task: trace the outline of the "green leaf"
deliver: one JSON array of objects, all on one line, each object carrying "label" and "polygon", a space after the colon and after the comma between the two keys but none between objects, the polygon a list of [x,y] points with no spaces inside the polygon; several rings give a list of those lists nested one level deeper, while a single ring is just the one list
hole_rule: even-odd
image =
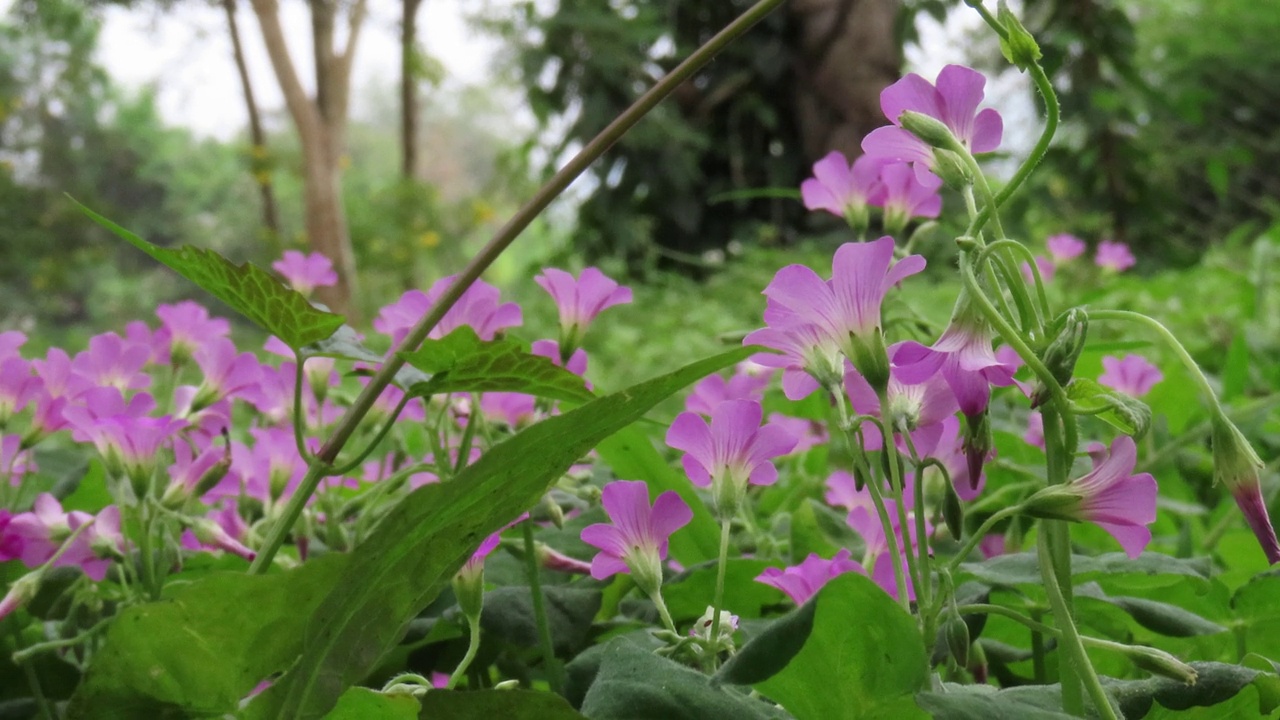
[{"label": "green leaf", "polygon": [[1143,598],[1107,595],[1099,586],[1092,582],[1075,588],[1075,594],[1080,597],[1089,597],[1111,604],[1125,611],[1140,625],[1155,632],[1172,637],[1190,637],[1204,635],[1211,635],[1225,632],[1229,629],[1175,605]]},{"label": "green leaf", "polygon": [[419,717],[423,720],[584,720],[583,716],[574,710],[559,696],[549,693],[524,690],[483,690],[466,692],[448,691],[431,691],[421,700],[422,708]]},{"label": "green leaf", "polygon": [[1151,410],[1146,404],[1137,399],[1106,387],[1088,378],[1078,377],[1073,379],[1067,389],[1068,397],[1080,412],[1093,415],[1106,422],[1125,434],[1139,437],[1145,434],[1151,420]]},{"label": "green leaf", "polygon": [[733,718],[737,720],[763,720],[769,717],[764,704],[724,688],[713,685],[706,676],[640,648],[630,641],[618,638],[605,645],[601,655],[599,669],[583,701],[581,713],[593,720],[705,720],[711,718]]},{"label": "green leaf", "polygon": [[960,685],[946,683],[943,692],[926,692],[916,695],[916,702],[936,720],[1068,720],[1073,716],[1060,711],[1060,694],[1043,692],[1034,687],[1035,693],[1027,693],[1024,688],[1001,691],[987,685]]},{"label": "green leaf", "polygon": [[343,318],[339,315],[316,308],[301,294],[285,285],[270,273],[248,262],[236,265],[214,251],[188,246],[173,249],[158,247],[73,200],[87,216],[102,226],[203,289],[278,338],[296,351],[309,344],[319,342],[336,332],[343,325]]},{"label": "green leaf", "polygon": [[692,510],[693,517],[689,524],[674,534],[669,540],[669,552],[672,557],[687,566],[714,559],[718,556],[719,531],[718,524],[688,478],[672,468],[656,449],[653,442],[642,427],[633,426],[618,433],[601,443],[596,449],[602,461],[609,466],[619,479],[644,479],[654,496],[668,490],[676,491]]},{"label": "green leaf", "polygon": [[[300,355],[307,358],[314,357],[325,357],[370,363],[378,366],[385,361],[385,357],[364,345],[356,331],[344,323],[332,336],[301,348]],[[428,381],[430,377],[411,366],[405,365],[396,374],[392,382],[402,389],[406,389],[413,385]],[[357,374],[372,374],[372,371],[357,371]]]},{"label": "green leaf", "polygon": [[307,626],[300,659],[290,671],[249,705],[248,718],[315,718],[326,712],[347,687],[363,678],[383,654],[396,644],[413,617],[438,594],[485,537],[538,502],[549,486],[598,442],[642,417],[650,408],[698,379],[749,356],[755,348],[742,348],[692,364],[685,368],[588,403],[572,411],[541,421],[488,451],[449,482],[418,488],[387,514],[367,540],[351,552],[349,569],[312,614]]},{"label": "green leaf", "polygon": [[411,696],[402,694],[386,695],[367,688],[353,687],[344,693],[332,711],[325,716],[326,720],[416,720],[419,716],[420,706],[418,700]]},{"label": "green leaf", "polygon": [[811,601],[775,621],[742,647],[715,675],[715,681],[726,684],[750,685],[764,681],[781,671],[806,644],[813,628],[816,608],[816,602]]},{"label": "green leaf", "polygon": [[[1202,586],[1207,586],[1212,566],[1207,558],[1182,559],[1148,552],[1130,560],[1124,553],[1109,553],[1096,557],[1072,555],[1072,577],[1077,583],[1095,579],[1120,580],[1127,585],[1140,586],[1190,580]],[[998,556],[980,563],[966,563],[961,565],[961,573],[988,585],[999,586],[1037,585],[1043,583],[1035,553],[1026,552]]]},{"label": "green leaf", "polygon": [[[601,606],[602,594],[599,590],[552,586],[543,588],[546,609],[557,656],[569,657],[582,648],[587,641],[593,618]],[[508,642],[529,647],[537,647],[539,642],[530,588],[526,586],[507,586],[485,593],[480,625],[485,632]]]},{"label": "green leaf", "polygon": [[470,326],[461,326],[439,340],[428,340],[416,351],[401,355],[413,367],[429,375],[429,379],[409,387],[410,396],[426,396],[454,392],[515,392],[571,402],[591,400],[595,395],[585,388],[583,379],[546,358],[527,351],[520,342],[510,338],[482,341]]},{"label": "green leaf", "polygon": [[[730,558],[726,563],[724,591],[724,608],[744,618],[759,618],[764,608],[779,604],[785,600],[785,595],[775,588],[755,581],[756,577],[772,564],[767,561],[746,558]],[[678,620],[696,619],[702,616],[714,594],[717,572],[716,564],[712,562],[688,570],[678,575],[663,586],[663,596],[673,617]]]},{"label": "green leaf", "polygon": [[914,619],[868,577],[848,572],[831,580],[810,603],[817,603],[810,639],[783,670],[753,687],[782,706],[798,720],[829,720],[833,718],[902,718],[923,717],[912,696],[927,681],[928,673],[923,643]]},{"label": "green leaf", "polygon": [[130,607],[116,616],[106,634],[106,639],[71,701],[67,717],[109,720],[160,716],[167,712],[214,714],[230,712],[262,680],[289,667],[299,655],[309,616],[348,567],[348,556],[330,554],[285,573],[256,576],[226,572],[211,574],[195,582],[170,585],[163,601]]}]

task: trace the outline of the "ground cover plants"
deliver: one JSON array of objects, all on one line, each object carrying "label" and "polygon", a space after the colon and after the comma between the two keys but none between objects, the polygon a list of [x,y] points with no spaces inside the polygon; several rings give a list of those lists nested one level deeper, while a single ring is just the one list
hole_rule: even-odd
[{"label": "ground cover plants", "polygon": [[[479,275],[585,166],[696,67],[779,3],[765,0],[687,61],[569,163],[464,271],[382,307],[365,335],[308,297],[336,278],[323,256],[289,252],[269,269],[234,264],[206,249],[157,247],[86,208],[86,214],[270,333],[260,355],[235,346],[227,322],[196,303],[180,303],[92,338],[85,349],[29,352],[19,331],[0,333],[0,575],[1,712],[9,717],[482,718],[858,718],[1257,717],[1280,709],[1278,578],[1266,569],[1280,558],[1263,488],[1272,473],[1248,438],[1272,439],[1268,397],[1246,402],[1247,385],[1276,379],[1251,366],[1247,335],[1238,332],[1215,378],[1162,322],[1086,288],[1112,285],[1136,260],[1122,243],[1059,234],[1026,242],[1005,236],[1000,211],[1053,141],[1059,113],[1034,41],[1011,13],[972,5],[1043,94],[1047,121],[1029,160],[998,190],[985,177],[982,156],[1001,147],[1003,119],[983,103],[984,76],[954,64],[932,79],[909,75],[882,93],[887,125],[867,136],[857,162],[829,154],[799,189],[805,207],[847,220],[849,237],[815,266],[786,264],[761,288],[759,325],[725,351],[624,387],[594,387],[584,342],[636,295],[597,269],[544,269],[530,280],[546,293],[522,308]],[[954,212],[964,224],[950,281],[929,286],[919,244],[943,242],[918,221]],[[1241,292],[1244,322],[1266,323],[1266,273]],[[525,313],[553,311],[560,327],[556,338],[519,339]],[[680,394],[684,412],[652,411]],[[944,185],[963,207],[942,207]]]}]

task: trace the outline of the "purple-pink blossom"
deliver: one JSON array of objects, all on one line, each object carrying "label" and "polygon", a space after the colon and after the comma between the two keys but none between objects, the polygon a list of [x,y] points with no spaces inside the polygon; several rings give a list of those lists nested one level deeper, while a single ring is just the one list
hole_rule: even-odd
[{"label": "purple-pink blossom", "polygon": [[708,376],[695,385],[686,401],[685,406],[687,411],[709,416],[720,403],[731,400],[753,400],[760,401],[770,381],[771,370],[763,373],[753,372],[743,372],[740,368],[729,380],[718,374]]},{"label": "purple-pink blossom", "polygon": [[842,549],[832,558],[827,560],[814,553],[810,553],[806,559],[798,565],[782,569],[766,568],[755,580],[783,591],[798,605],[802,605],[820,590],[831,579],[847,572],[856,572],[866,575],[865,569],[858,563],[850,559],[851,553],[849,549]]},{"label": "purple-pink blossom", "polygon": [[321,253],[306,254],[295,250],[284,251],[282,258],[272,263],[272,267],[296,290],[304,295],[310,295],[316,288],[336,285],[339,279],[331,261]]},{"label": "purple-pink blossom", "polygon": [[16,356],[11,356],[0,360],[0,425],[7,423],[11,418],[37,396],[42,384],[39,378],[33,375],[31,365],[28,361]]},{"label": "purple-pink blossom", "polygon": [[90,338],[88,350],[77,354],[71,363],[72,371],[95,385],[113,387],[123,391],[145,388],[150,384],[150,377],[141,371],[151,356],[151,348],[145,345],[130,343],[114,333],[105,333]]},{"label": "purple-pink blossom", "polygon": [[[35,568],[49,561],[78,528],[95,520],[94,516],[80,511],[64,512],[60,503],[49,493],[41,493],[36,499],[32,510],[12,517],[8,524],[7,533],[17,538],[21,549],[19,558],[27,567]],[[109,560],[98,556],[93,547],[93,527],[80,533],[72,543],[54,562],[54,566],[80,566],[95,582],[104,579]],[[107,543],[114,542],[119,536],[119,511],[110,506],[99,513],[105,520],[100,537]]]},{"label": "purple-pink blossom", "polygon": [[717,513],[724,517],[732,517],[745,495],[747,484],[770,485],[777,480],[777,471],[771,460],[791,451],[797,443],[796,438],[780,427],[770,424],[761,427],[762,409],[758,402],[746,400],[732,400],[720,404],[713,410],[710,425],[699,415],[689,412],[679,414],[670,427],[666,436],[666,444],[686,453],[682,459],[683,466],[692,483],[701,487],[711,486]]},{"label": "purple-pink blossom", "polygon": [[1112,356],[1103,356],[1102,361],[1104,372],[1097,380],[1100,384],[1135,397],[1145,396],[1154,385],[1163,380],[1163,375],[1159,368],[1140,355],[1128,354],[1122,359]]},{"label": "purple-pink blossom", "polygon": [[1063,264],[1080,256],[1087,250],[1086,242],[1071,234],[1063,233],[1050,236],[1046,239],[1046,247],[1055,264]]},{"label": "purple-pink blossom", "polygon": [[957,65],[948,65],[939,73],[936,86],[917,74],[910,73],[881,92],[881,106],[884,114],[894,125],[875,129],[862,140],[862,148],[867,155],[881,160],[913,163],[918,180],[923,184],[937,183],[930,170],[934,161],[932,146],[901,127],[901,116],[906,111],[918,112],[942,122],[962,145],[974,153],[991,152],[999,146],[1003,128],[1000,114],[992,108],[977,110],[984,97],[985,77],[972,69]]},{"label": "purple-pink blossom", "polygon": [[938,193],[941,183],[933,179],[923,183],[907,163],[887,163],[880,168],[880,176],[882,191],[873,198],[872,204],[883,208],[885,215],[885,225],[891,232],[905,227],[909,220],[916,217],[937,218],[942,208],[942,198]]},{"label": "purple-pink blossom", "polygon": [[1116,272],[1121,272],[1130,268],[1136,264],[1136,260],[1127,244],[1118,241],[1104,240],[1098,244],[1095,256],[1095,263],[1101,268]]},{"label": "purple-pink blossom", "polygon": [[[891,432],[910,432],[913,443],[918,447],[934,447],[942,431],[942,421],[956,412],[957,404],[955,396],[941,373],[935,373],[919,382],[906,382],[901,366],[893,365],[890,370],[890,377],[885,393],[888,407],[883,407],[879,396],[866,379],[854,369],[847,372],[844,379],[845,392],[855,412],[880,418]],[[882,447],[883,439],[879,429],[874,423],[863,423],[862,428],[866,450],[877,450]],[[890,347],[891,353],[899,346]]]},{"label": "purple-pink blossom", "polygon": [[813,176],[803,181],[800,188],[804,206],[810,210],[823,210],[861,226],[865,225],[867,208],[873,197],[880,193],[880,162],[866,156],[859,157],[851,164],[840,151],[832,151],[813,165]]},{"label": "purple-pink blossom", "polygon": [[193,301],[183,301],[175,304],[158,306],[156,313],[162,324],[155,333],[152,340],[157,362],[163,364],[178,363],[188,358],[202,346],[214,339],[228,337],[231,325],[225,318],[211,317],[205,307]]},{"label": "purple-pink blossom", "polygon": [[214,338],[194,352],[194,359],[205,376],[191,405],[192,411],[197,411],[225,398],[235,396],[256,385],[261,377],[261,365],[252,353],[238,353],[234,344],[226,338]]},{"label": "purple-pink blossom", "polygon": [[534,280],[550,294],[558,309],[561,329],[562,348],[576,348],[590,323],[604,310],[613,306],[632,302],[633,297],[631,289],[620,285],[595,267],[588,267],[581,272],[578,278],[563,270],[555,268],[547,268]]},{"label": "purple-pink blossom", "polygon": [[[499,289],[478,279],[466,290],[458,301],[444,316],[427,337],[434,339],[442,338],[463,325],[471,327],[482,340],[491,340],[504,329],[520,325],[522,321],[522,311],[517,303],[501,303]],[[412,328],[434,305],[456,278],[452,275],[436,281],[428,291],[410,290],[394,303],[383,308],[373,323],[374,329],[391,337],[394,343],[399,344]]]},{"label": "purple-pink blossom", "polygon": [[591,564],[591,576],[600,581],[615,574],[629,572],[651,582],[655,588],[661,579],[661,561],[666,557],[669,537],[692,520],[692,511],[676,492],[669,490],[660,494],[650,506],[648,485],[642,481],[616,481],[605,485],[602,494],[602,504],[613,524],[592,524],[581,532],[583,542],[599,549]]},{"label": "purple-pink blossom", "polygon": [[956,312],[946,330],[931,348],[912,342],[899,343],[891,355],[894,363],[902,367],[897,375],[906,383],[922,382],[939,371],[954,394],[960,410],[968,416],[975,417],[981,414],[989,403],[992,386],[1007,386],[1012,384],[1017,367],[1001,362],[997,357],[992,344],[992,332],[987,324],[965,308]]}]

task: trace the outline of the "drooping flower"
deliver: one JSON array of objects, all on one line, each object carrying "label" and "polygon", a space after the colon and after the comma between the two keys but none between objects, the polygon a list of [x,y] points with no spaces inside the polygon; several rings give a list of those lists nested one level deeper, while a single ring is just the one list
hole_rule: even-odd
[{"label": "drooping flower", "polygon": [[796,443],[796,438],[781,428],[771,424],[761,427],[762,407],[757,401],[733,400],[722,403],[714,409],[710,425],[699,415],[689,412],[679,414],[670,427],[666,436],[666,444],[686,453],[681,462],[691,482],[701,487],[711,486],[716,513],[723,519],[732,518],[746,494],[747,484],[769,485],[776,481],[777,471],[770,459],[789,453]]},{"label": "drooping flower", "polygon": [[561,348],[577,348],[589,324],[604,310],[615,305],[630,303],[633,297],[631,289],[620,285],[595,267],[588,267],[581,272],[578,278],[563,270],[552,268],[545,268],[542,274],[533,279],[551,295],[558,309],[561,331]]},{"label": "drooping flower", "polygon": [[766,568],[755,580],[783,591],[798,605],[802,605],[820,590],[831,579],[847,572],[856,572],[866,575],[865,569],[858,563],[850,559],[851,553],[847,548],[841,550],[829,561],[812,552],[801,564],[782,569]]},{"label": "drooping flower", "polygon": [[[832,280],[826,281],[806,265],[790,265],[780,269],[764,292],[768,300],[764,316],[767,328],[753,332],[744,339],[745,344],[758,344],[782,350],[788,354],[785,367],[793,370],[802,369],[811,374],[819,385],[837,386],[843,371],[842,363],[832,356],[832,349],[840,352],[877,386],[887,381],[888,363],[881,334],[881,305],[889,289],[907,277],[924,269],[925,259],[914,254],[894,263],[894,240],[886,235],[871,243],[845,243],[834,254]],[[789,382],[784,376],[784,391]]]},{"label": "drooping flower", "polygon": [[1133,474],[1136,461],[1136,445],[1130,436],[1119,436],[1113,442],[1109,452],[1088,474],[1062,485],[1048,486],[1029,498],[1024,507],[1029,514],[1040,517],[1096,523],[1114,537],[1129,557],[1136,558],[1151,540],[1151,532],[1147,526],[1156,520],[1157,484],[1149,473]]},{"label": "drooping flower", "polygon": [[1103,356],[1102,361],[1104,372],[1097,381],[1103,385],[1135,397],[1140,397],[1149,393],[1153,386],[1163,380],[1163,375],[1159,368],[1138,354],[1128,354],[1122,359],[1112,356]]},{"label": "drooping flower", "polygon": [[814,164],[812,168],[814,176],[803,181],[800,188],[804,206],[810,210],[823,210],[845,219],[855,228],[864,228],[867,223],[867,207],[875,196],[881,192],[880,179],[880,162],[866,156],[859,157],[851,165],[840,151],[832,151]]},{"label": "drooping flower", "polygon": [[182,362],[191,357],[200,347],[214,339],[228,337],[231,325],[225,318],[211,317],[206,307],[193,301],[183,301],[175,304],[158,306],[156,313],[162,323],[152,338],[157,362],[162,364]]},{"label": "drooping flower", "polygon": [[272,267],[283,276],[289,285],[304,295],[310,295],[316,288],[336,285],[339,279],[329,258],[320,253],[305,254],[295,250],[284,251],[282,258],[272,263]]},{"label": "drooping flower", "polygon": [[[981,493],[985,483],[985,474],[981,473],[980,466],[978,478],[971,478],[972,469],[969,463],[960,430],[961,420],[953,415],[943,419],[940,434],[934,447],[917,447],[922,458],[931,458],[937,460],[946,469],[957,495],[963,501],[967,502],[973,500]],[[931,466],[925,469],[926,473],[932,471]]]},{"label": "drooping flower", "polygon": [[1063,233],[1050,236],[1046,239],[1046,247],[1055,264],[1062,264],[1070,261],[1082,255],[1087,249],[1086,243],[1074,235]]},{"label": "drooping flower", "polygon": [[[480,280],[470,286],[430,333],[428,338],[439,339],[463,325],[470,326],[482,340],[492,340],[499,331],[522,324],[522,311],[517,303],[501,303],[499,289]],[[412,328],[434,305],[457,277],[453,275],[437,280],[426,293],[416,290],[409,290],[396,302],[383,308],[373,323],[375,329],[391,337],[395,344],[400,343]]]},{"label": "drooping flower", "polygon": [[1238,428],[1219,412],[1212,420],[1212,445],[1215,481],[1221,482],[1232,495],[1270,564],[1280,563],[1280,541],[1270,520],[1266,502],[1261,489],[1260,474],[1265,466]]},{"label": "drooping flower", "polygon": [[659,494],[650,507],[648,485],[642,481],[615,481],[604,486],[602,494],[602,504],[613,524],[592,524],[581,532],[582,541],[600,550],[592,560],[591,577],[601,580],[621,572],[629,572],[642,590],[651,595],[661,584],[662,573],[661,562],[666,557],[669,537],[692,520],[692,511],[676,492],[669,490]]},{"label": "drooping flower", "polygon": [[949,325],[931,349],[914,342],[905,342],[896,346],[892,356],[894,363],[902,366],[899,376],[906,382],[921,382],[939,371],[954,393],[960,410],[968,416],[977,416],[985,410],[989,402],[992,386],[1007,386],[1012,384],[1017,367],[998,360],[992,344],[992,332],[988,324],[972,311],[965,298],[960,299]]},{"label": "drooping flower", "polygon": [[885,226],[891,234],[901,231],[913,217],[937,218],[941,210],[942,199],[938,192],[941,183],[934,178],[927,183],[921,182],[918,175],[905,163],[887,163],[880,168],[880,178],[883,190],[873,200],[872,204],[883,208],[885,215]]},{"label": "drooping flower", "polygon": [[999,146],[1003,128],[1000,113],[990,108],[977,111],[984,96],[985,77],[970,68],[949,64],[939,73],[936,86],[915,73],[909,74],[881,92],[881,108],[893,126],[876,128],[863,139],[862,148],[867,155],[881,160],[913,163],[918,180],[923,184],[938,183],[929,172],[935,162],[931,145],[902,128],[901,117],[906,110],[921,113],[942,122],[962,145],[974,153],[991,152]]},{"label": "drooping flower", "polygon": [[1104,240],[1099,243],[1095,256],[1095,263],[1103,269],[1115,272],[1121,272],[1130,268],[1136,264],[1136,260],[1126,243],[1116,241]]}]

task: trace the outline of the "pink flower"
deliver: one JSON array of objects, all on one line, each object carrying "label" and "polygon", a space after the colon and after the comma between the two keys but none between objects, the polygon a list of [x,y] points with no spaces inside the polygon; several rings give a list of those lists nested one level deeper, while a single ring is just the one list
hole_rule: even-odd
[{"label": "pink flower", "polygon": [[941,183],[934,178],[923,184],[907,163],[891,163],[883,166],[880,171],[883,190],[871,203],[884,208],[886,228],[899,229],[905,227],[909,220],[916,217],[937,218],[942,208],[942,197],[937,193]]},{"label": "pink flower", "polygon": [[23,552],[24,541],[15,531],[11,531],[10,527],[13,516],[9,510],[0,507],[0,563],[20,558]]},{"label": "pink flower", "polygon": [[1130,354],[1121,359],[1111,356],[1105,356],[1102,360],[1105,372],[1099,377],[1098,382],[1103,385],[1135,397],[1146,395],[1154,385],[1163,380],[1163,375],[1157,367],[1141,356],[1134,354]]},{"label": "pink flower", "polygon": [[[846,393],[855,412],[878,417],[887,425],[890,432],[910,432],[913,443],[918,447],[935,447],[941,434],[943,420],[953,415],[957,408],[956,398],[941,373],[937,373],[917,383],[906,383],[903,368],[892,366],[886,392],[888,407],[882,407],[880,399],[867,380],[854,370],[847,372],[844,379]],[[871,423],[863,423],[862,428],[866,450],[879,450],[883,441],[878,427]]]},{"label": "pink flower", "polygon": [[1101,268],[1116,272],[1121,272],[1135,266],[1136,260],[1128,247],[1124,242],[1104,240],[1099,243],[1095,257],[1095,263]]},{"label": "pink flower", "polygon": [[[543,339],[532,342],[531,353],[549,359],[558,366],[562,367],[579,376],[585,376],[588,364],[588,357],[586,351],[581,348],[576,349],[570,356],[567,362],[562,362],[560,345],[556,340]],[[586,387],[591,388],[590,382]]]},{"label": "pink flower", "polygon": [[0,359],[7,358],[13,356],[19,356],[20,348],[26,343],[27,339],[25,333],[18,331],[5,331],[0,333]]},{"label": "pink flower", "polygon": [[770,485],[777,480],[777,471],[770,459],[789,453],[796,444],[796,438],[781,428],[771,424],[761,427],[762,409],[758,401],[732,400],[720,404],[714,409],[710,425],[698,414],[687,412],[678,415],[666,434],[666,445],[685,452],[682,462],[687,475],[694,484],[701,487],[711,486],[717,513],[723,518],[732,518],[745,495],[747,484]]},{"label": "pink flower", "polygon": [[992,345],[992,332],[984,321],[962,307],[954,314],[950,324],[931,349],[914,342],[905,342],[898,345],[892,355],[893,362],[903,367],[897,375],[905,382],[922,382],[939,370],[954,394],[960,410],[968,416],[976,417],[985,410],[990,400],[991,386],[1009,386],[1018,367],[1003,363],[998,359]]},{"label": "pink flower", "polygon": [[592,558],[591,577],[601,580],[621,572],[630,572],[648,593],[661,584],[661,561],[666,557],[669,537],[692,520],[692,511],[676,492],[668,490],[660,494],[650,507],[648,486],[642,481],[614,481],[603,487],[602,503],[613,524],[592,524],[581,532],[582,541],[601,550]]},{"label": "pink flower", "polygon": [[755,580],[783,591],[798,605],[802,605],[820,590],[830,579],[848,572],[866,573],[863,567],[850,559],[851,551],[843,548],[829,561],[812,552],[800,565],[788,567],[784,569],[766,568]]},{"label": "pink flower", "polygon": [[17,435],[2,435],[0,439],[0,479],[8,478],[11,485],[15,486],[19,485],[23,476],[37,470],[31,451],[22,449],[22,437]]},{"label": "pink flower", "polygon": [[881,92],[881,109],[894,126],[876,128],[862,140],[862,148],[867,155],[878,159],[913,163],[918,181],[925,185],[938,183],[929,171],[934,161],[931,146],[901,127],[901,114],[908,110],[924,114],[942,122],[962,145],[975,153],[991,152],[999,146],[1003,130],[1001,116],[993,109],[977,110],[984,96],[985,77],[973,70],[959,65],[948,65],[939,74],[936,87],[919,75],[909,74]]},{"label": "pink flower", "polygon": [[261,365],[252,353],[237,353],[235,345],[227,338],[214,338],[195,351],[194,358],[204,374],[204,379],[192,402],[191,409],[197,411],[221,400],[241,393],[257,384],[261,375]]},{"label": "pink flower", "polygon": [[[1056,267],[1053,261],[1037,254],[1034,258],[1042,282],[1046,283],[1051,282],[1056,271]],[[1035,283],[1035,276],[1029,263],[1023,262],[1021,265],[1021,269],[1024,279],[1029,285]]]},{"label": "pink flower", "polygon": [[780,269],[764,292],[768,299],[764,317],[767,328],[753,332],[744,339],[744,344],[758,344],[782,350],[787,356],[774,359],[761,355],[758,362],[775,364],[793,372],[802,370],[814,377],[813,383],[800,382],[784,373],[784,391],[791,400],[806,396],[819,385],[834,386],[839,382],[844,368],[834,353],[842,353],[865,373],[867,362],[888,362],[875,357],[877,350],[883,356],[883,341],[880,335],[881,305],[888,290],[907,277],[923,270],[926,261],[920,256],[909,256],[895,263],[893,238],[886,236],[870,243],[842,245],[835,253],[832,280],[826,281],[805,265],[790,265]]},{"label": "pink flower", "polygon": [[[501,330],[520,325],[522,321],[521,308],[515,303],[500,303],[500,290],[478,279],[463,294],[457,303],[447,312],[428,337],[434,339],[442,338],[463,325],[470,326],[482,340],[492,340]],[[392,337],[394,344],[400,343],[412,328],[432,307],[457,277],[452,275],[436,281],[426,293],[416,290],[407,291],[399,301],[383,308],[373,323],[376,330]]]},{"label": "pink flower", "polygon": [[920,456],[935,459],[945,467],[958,496],[963,501],[971,501],[981,494],[985,484],[985,474],[979,470],[979,476],[971,482],[971,470],[960,433],[960,420],[954,416],[949,416],[943,420],[940,434],[934,447],[917,447]]},{"label": "pink flower", "polygon": [[153,337],[157,363],[179,362],[188,358],[199,348],[214,339],[228,337],[231,326],[226,319],[210,317],[208,310],[203,306],[193,301],[184,301],[174,304],[157,306],[156,315],[161,319],[161,326]]},{"label": "pink flower", "polygon": [[1043,416],[1037,411],[1032,411],[1028,416],[1027,429],[1023,436],[1023,440],[1030,445],[1040,448],[1041,450],[1045,450],[1045,442],[1043,420]]},{"label": "pink flower", "polygon": [[212,494],[217,497],[243,493],[264,502],[274,501],[290,496],[305,474],[307,466],[299,454],[293,432],[286,428],[254,428],[250,432],[254,439],[253,447],[249,447],[237,442],[233,444],[231,473],[216,487]]},{"label": "pink flower", "polygon": [[534,278],[537,283],[552,296],[559,313],[563,347],[577,347],[587,327],[603,310],[615,305],[632,302],[632,291],[604,275],[598,268],[588,267],[582,271],[577,279],[567,272],[556,268],[543,269],[543,274]]},{"label": "pink flower", "polygon": [[331,261],[325,256],[319,253],[304,254],[295,250],[289,250],[284,253],[282,258],[272,263],[272,267],[283,276],[289,285],[304,295],[310,295],[316,288],[337,285],[338,278]]},{"label": "pink flower", "polygon": [[823,210],[861,226],[866,224],[866,209],[872,197],[881,192],[880,179],[880,162],[864,155],[850,164],[840,151],[832,151],[812,166],[814,176],[803,181],[800,188],[804,206],[810,210]]},{"label": "pink flower", "polygon": [[1064,233],[1050,236],[1046,239],[1046,246],[1055,263],[1060,264],[1073,260],[1083,254],[1087,248],[1086,243],[1074,235]]},{"label": "pink flower", "polygon": [[1133,474],[1136,461],[1136,445],[1130,436],[1120,436],[1113,441],[1109,453],[1086,475],[1063,485],[1050,486],[1038,492],[1026,501],[1027,512],[1036,516],[1095,523],[1112,535],[1131,558],[1136,558],[1151,540],[1151,532],[1146,526],[1155,521],[1157,488],[1154,478],[1148,473]]},{"label": "pink flower", "polygon": [[73,371],[73,363],[66,353],[58,348],[50,348],[44,360],[33,360],[32,365],[43,384],[43,389],[49,398],[62,398],[75,399],[95,384]]},{"label": "pink flower", "polygon": [[6,424],[16,413],[21,411],[40,392],[42,383],[39,378],[34,376],[29,362],[17,356],[11,356],[0,360],[0,425]]},{"label": "pink flower", "polygon": [[740,368],[728,381],[722,375],[710,375],[695,385],[685,404],[687,411],[710,417],[715,409],[720,403],[731,400],[761,400],[770,380],[769,373],[742,372]]},{"label": "pink flower", "polygon": [[[20,559],[26,567],[35,568],[48,561],[78,527],[93,520],[93,516],[79,511],[64,513],[61,505],[51,494],[43,493],[36,498],[32,511],[15,515],[9,522],[8,532],[19,539],[21,550]],[[106,564],[97,558],[91,546],[89,531],[85,531],[76,537],[76,541],[55,561],[54,566],[82,566],[87,574],[96,575],[95,580],[101,580],[105,573]]]},{"label": "pink flower", "polygon": [[988,559],[1006,554],[1006,539],[1003,533],[993,533],[985,536],[979,543],[978,548],[984,559]]},{"label": "pink flower", "polygon": [[141,371],[151,356],[151,348],[145,345],[128,343],[115,333],[105,333],[90,338],[89,349],[77,354],[71,365],[72,371],[96,385],[114,387],[122,391],[145,388],[150,384],[150,377]]},{"label": "pink flower", "polygon": [[817,446],[827,443],[830,438],[824,423],[804,418],[791,417],[778,413],[771,413],[768,417],[768,423],[778,427],[796,439],[796,445],[791,451],[792,455],[805,452]]},{"label": "pink flower", "polygon": [[503,422],[512,430],[525,426],[536,417],[537,399],[532,395],[510,392],[489,392],[482,394],[480,401],[480,408],[484,415],[491,420]]}]

